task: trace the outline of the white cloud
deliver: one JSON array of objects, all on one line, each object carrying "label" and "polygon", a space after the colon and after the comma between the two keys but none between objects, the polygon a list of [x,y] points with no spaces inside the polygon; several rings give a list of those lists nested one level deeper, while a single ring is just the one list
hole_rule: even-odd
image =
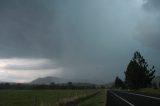
[{"label": "white cloud", "polygon": [[[54,65],[52,69],[51,67],[47,68],[47,67],[41,70],[42,67],[40,67],[48,64],[53,65],[50,63],[54,62],[48,59],[33,59],[17,58],[9,58],[7,59],[0,59],[0,80],[3,81],[21,82],[27,82],[32,80],[38,77],[42,77],[50,75],[56,76],[60,74],[62,72],[62,68],[54,68]],[[7,68],[8,66],[13,66],[8,68]]]}]

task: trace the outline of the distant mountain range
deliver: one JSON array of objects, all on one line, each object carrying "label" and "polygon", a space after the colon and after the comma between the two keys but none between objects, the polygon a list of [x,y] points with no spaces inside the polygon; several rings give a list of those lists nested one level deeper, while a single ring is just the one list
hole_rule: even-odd
[{"label": "distant mountain range", "polygon": [[84,83],[99,84],[104,84],[104,82],[102,81],[97,80],[93,80],[79,79],[67,79],[55,77],[49,76],[41,78],[34,79],[36,80],[31,81],[31,84],[47,84],[45,85],[50,84],[54,82],[55,83],[66,83],[70,82],[75,83]]}]

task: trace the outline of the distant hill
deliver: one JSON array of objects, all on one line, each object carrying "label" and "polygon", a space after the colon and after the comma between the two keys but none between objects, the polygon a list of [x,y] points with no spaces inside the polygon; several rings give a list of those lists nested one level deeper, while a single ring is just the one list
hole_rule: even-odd
[{"label": "distant hill", "polygon": [[100,84],[104,84],[104,82],[102,81],[97,80],[93,80],[79,79],[65,79],[56,77],[48,76],[47,77],[39,78],[36,79],[32,81],[31,80],[31,84],[47,84],[45,85],[50,84],[53,82],[56,83],[66,83],[70,82],[77,83],[85,83]]},{"label": "distant hill", "polygon": [[53,82],[56,83],[64,83],[64,80],[56,77],[52,77],[48,76],[49,77],[39,78],[38,78],[32,81],[31,84],[49,84]]}]

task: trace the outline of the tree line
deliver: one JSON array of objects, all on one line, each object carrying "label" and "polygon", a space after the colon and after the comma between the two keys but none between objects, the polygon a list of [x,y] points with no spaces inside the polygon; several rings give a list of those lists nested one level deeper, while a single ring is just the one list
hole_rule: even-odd
[{"label": "tree line", "polygon": [[7,89],[23,90],[33,90],[48,89],[91,89],[104,88],[103,86],[99,86],[94,84],[89,84],[79,83],[75,84],[71,82],[60,84],[55,84],[53,81],[52,83],[45,85],[47,84],[37,84],[21,83],[0,83],[0,90]]}]

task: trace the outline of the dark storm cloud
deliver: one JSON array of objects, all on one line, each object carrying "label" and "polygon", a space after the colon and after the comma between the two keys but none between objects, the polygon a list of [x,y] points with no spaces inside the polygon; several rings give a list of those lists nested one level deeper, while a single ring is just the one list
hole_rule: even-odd
[{"label": "dark storm cloud", "polygon": [[0,16],[1,14],[0,21],[0,50],[1,48],[0,56],[3,57],[43,57],[48,56],[49,58],[51,54],[54,55],[58,55],[59,53],[60,44],[57,47],[57,43],[60,43],[60,42],[57,34],[53,35],[53,31],[56,28],[52,27],[54,13],[49,10],[45,4],[38,0],[13,0],[15,1],[9,0],[1,0],[0,3]]},{"label": "dark storm cloud", "polygon": [[[76,77],[98,79],[102,79],[110,81],[114,79],[116,75],[122,75],[130,56],[134,50],[137,50],[137,46],[133,39],[131,39],[131,34],[134,28],[137,23],[137,15],[139,11],[138,2],[133,1],[129,0],[6,0],[1,0],[0,3],[0,58],[30,58],[34,59],[41,58],[49,59],[51,63],[47,63],[41,66],[36,66],[10,65],[6,66],[5,68],[12,70],[12,69],[17,70],[48,69],[60,67],[62,69],[64,69],[62,75],[70,77]],[[138,48],[142,49],[141,47]]]},{"label": "dark storm cloud", "polygon": [[[99,9],[94,9],[98,2],[94,1],[95,3],[89,7],[88,6],[89,2],[80,1],[76,2],[74,1],[70,2],[62,1],[57,1],[53,2],[53,1],[25,0],[17,0],[13,1],[1,1],[1,5],[0,14],[1,14],[0,21],[0,50],[1,48],[0,55],[2,57],[24,57],[37,58],[35,57],[42,58],[51,58],[65,61],[69,61],[71,62],[77,60],[81,60],[81,56],[89,59],[93,59],[93,58],[97,59],[100,57],[102,58],[103,56],[97,55],[97,52],[105,52],[100,48],[103,48],[101,43],[105,42],[107,40],[101,41],[102,39],[97,38],[98,36],[101,37],[105,36],[105,33],[99,33],[101,30],[102,32],[106,29],[102,29],[102,23],[99,17],[94,17],[98,14],[101,16]],[[84,11],[82,7],[85,7]],[[94,50],[97,49],[97,51]],[[63,64],[69,64],[68,63]]]},{"label": "dark storm cloud", "polygon": [[149,11],[150,11],[154,10],[152,11],[159,10],[160,10],[160,0],[144,0],[144,2],[145,2],[143,6],[144,8],[145,9]]},{"label": "dark storm cloud", "polygon": [[[89,52],[88,48],[94,50],[88,47],[96,45],[95,42],[96,38],[90,39],[93,36],[95,36],[95,31],[94,30],[98,27],[90,26],[91,23],[98,24],[98,22],[96,22],[93,16],[93,20],[89,20],[90,17],[84,16],[88,13],[80,7],[83,6],[88,9],[82,1],[77,2],[73,1],[72,2],[60,1],[55,1],[46,0],[48,1],[32,0],[26,0],[4,1],[2,0],[0,4],[1,4],[0,15],[1,13],[0,22],[0,50],[1,48],[0,55],[2,57],[26,57],[37,58],[35,57],[42,58],[52,58],[56,59],[67,58],[73,57],[77,55],[86,55],[87,58],[89,54],[85,54]],[[94,14],[92,15],[97,15],[98,11]],[[86,25],[85,22],[89,22]],[[85,24],[85,26],[82,25]]]},{"label": "dark storm cloud", "polygon": [[151,47],[158,50],[160,47],[160,41],[159,43],[160,37],[160,0],[145,0],[145,2],[143,6],[143,8],[145,12],[144,16],[139,24],[137,28],[138,28],[137,37],[144,45]]}]

